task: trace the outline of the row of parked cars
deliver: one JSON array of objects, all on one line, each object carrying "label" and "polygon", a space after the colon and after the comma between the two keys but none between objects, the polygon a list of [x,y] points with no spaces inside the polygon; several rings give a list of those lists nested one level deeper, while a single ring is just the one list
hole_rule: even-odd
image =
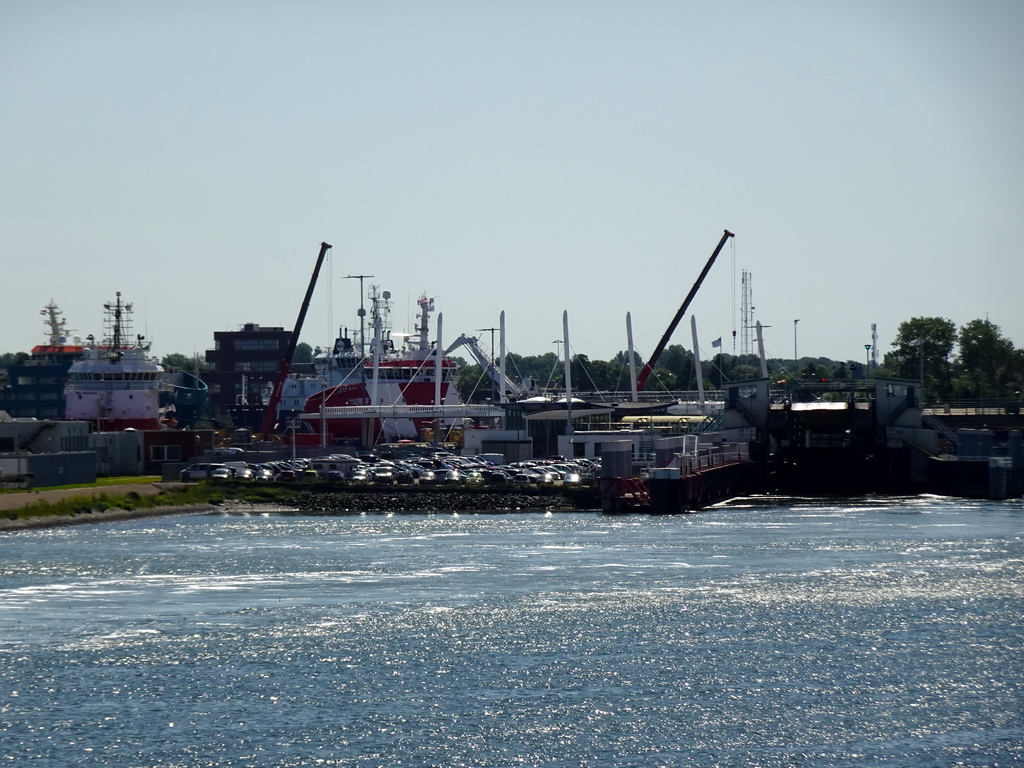
[{"label": "row of parked cars", "polygon": [[332,478],[358,484],[442,484],[446,485],[569,484],[589,483],[593,478],[597,465],[590,461],[568,461],[564,459],[541,461],[517,462],[513,464],[497,464],[475,457],[463,457],[445,453],[439,453],[428,456],[409,457],[401,459],[383,458],[373,454],[361,454],[359,463],[352,466],[347,472]]},{"label": "row of parked cars", "polygon": [[185,481],[194,481],[210,479],[219,480],[254,480],[269,481],[285,479],[297,479],[298,475],[302,470],[298,465],[293,466],[285,462],[273,462],[261,464],[247,463],[243,461],[231,461],[222,463],[195,463],[180,471],[180,480]]},{"label": "row of parked cars", "polygon": [[562,458],[516,462],[509,464],[496,464],[477,457],[465,457],[440,452],[431,455],[399,458],[381,456],[374,453],[365,453],[358,456],[334,456],[253,464],[238,461],[193,464],[181,472],[181,479],[185,481],[210,480],[257,480],[283,482],[314,480],[363,485],[571,485],[591,482],[599,466],[597,461],[586,459],[569,460]]}]

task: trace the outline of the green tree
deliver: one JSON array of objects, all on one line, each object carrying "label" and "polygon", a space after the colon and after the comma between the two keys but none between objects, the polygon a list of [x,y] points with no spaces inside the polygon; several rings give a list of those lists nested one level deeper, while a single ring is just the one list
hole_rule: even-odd
[{"label": "green tree", "polygon": [[564,378],[564,364],[554,352],[550,352],[541,355],[533,356],[522,356],[511,353],[507,356],[506,367],[506,374],[514,381],[526,381],[532,379],[536,384],[537,388],[562,386]]},{"label": "green tree", "polygon": [[455,383],[463,402],[469,403],[474,402],[482,402],[491,396],[491,385],[480,366],[474,365],[461,365],[456,372]]},{"label": "green tree", "polygon": [[312,363],[314,351],[312,347],[307,343],[303,342],[299,342],[296,346],[293,356],[293,363]]},{"label": "green tree", "polygon": [[6,353],[0,354],[0,370],[5,370],[12,365],[20,365],[30,358],[30,354],[26,352],[18,352],[14,353]]},{"label": "green tree", "polygon": [[[621,365],[628,369],[629,363],[629,355],[628,351],[618,351],[610,361]],[[635,369],[639,372],[643,365],[643,361],[639,354],[634,349],[633,356]]]},{"label": "green tree", "polygon": [[192,356],[181,353],[169,353],[162,358],[160,362],[163,367],[170,370],[176,370],[195,371],[198,362],[199,370],[209,370],[212,366],[201,358],[197,356]]},{"label": "green tree", "polygon": [[623,391],[629,389],[629,375],[628,368],[620,363],[612,361],[598,361],[590,360],[586,355],[578,355],[573,357],[571,371],[573,388],[578,391]]},{"label": "green tree", "polygon": [[1003,336],[999,327],[987,320],[976,319],[963,326],[959,335],[959,349],[958,362],[961,375],[959,382],[962,388],[966,383],[970,391],[959,390],[956,394],[962,397],[981,396],[1008,396],[1020,389],[1021,373],[1018,352],[1010,341]]},{"label": "green tree", "polygon": [[917,380],[922,378],[925,391],[930,398],[949,398],[952,392],[952,366],[951,359],[956,338],[956,325],[948,319],[936,317],[915,317],[898,325],[896,337],[892,343],[893,351],[885,355],[885,368],[896,377]]},{"label": "green tree", "polygon": [[680,387],[685,388],[696,388],[695,375],[695,363],[693,354],[680,345],[676,344],[667,346],[658,362],[657,369],[671,373]]}]

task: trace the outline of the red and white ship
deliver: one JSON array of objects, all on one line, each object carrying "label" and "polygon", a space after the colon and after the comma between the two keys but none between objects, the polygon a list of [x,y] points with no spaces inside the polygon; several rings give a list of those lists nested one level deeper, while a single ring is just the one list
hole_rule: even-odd
[{"label": "red and white ship", "polygon": [[71,365],[66,390],[66,419],[92,422],[98,431],[117,431],[127,429],[161,429],[161,393],[168,392],[164,369],[149,354],[150,344],[140,335],[131,344],[126,340],[131,331],[132,303],[123,303],[118,291],[115,302],[105,304],[107,337],[102,344],[93,344],[93,336],[87,337],[90,344],[82,350],[83,357]]},{"label": "red and white ship", "polygon": [[[440,425],[443,430],[462,425],[464,408],[453,378],[459,365],[449,356],[436,354],[437,343],[429,340],[429,314],[434,311],[434,300],[425,296],[418,299],[419,319],[413,334],[392,333],[390,319],[390,292],[370,288],[369,325],[374,335],[367,345],[360,339],[358,349],[348,338],[340,337],[332,352],[322,362],[322,381],[329,380],[332,384],[307,397],[300,417],[306,425],[305,433],[313,433],[330,443],[355,440],[365,445],[422,437],[424,428]],[[296,388],[300,383],[292,379],[291,386]]]}]

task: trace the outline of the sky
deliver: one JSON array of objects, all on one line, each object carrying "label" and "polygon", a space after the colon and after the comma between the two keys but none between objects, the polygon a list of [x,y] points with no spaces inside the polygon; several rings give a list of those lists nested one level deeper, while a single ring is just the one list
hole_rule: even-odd
[{"label": "sky", "polygon": [[1024,347],[1024,2],[926,0],[842,2],[519,0],[515,2],[133,2],[0,0],[0,352],[26,351],[47,339],[39,310],[53,299],[78,335],[102,334],[103,305],[119,292],[135,306],[135,332],[147,335],[156,354],[203,354],[217,332],[243,325],[294,327],[322,240],[333,245],[317,283],[300,341],[329,346],[340,327],[357,327],[361,274],[394,297],[394,331],[411,330],[418,296],[435,297],[445,345],[461,333],[482,337],[485,350],[504,310],[508,350],[526,356],[558,351],[567,312],[571,353],[605,361],[627,347],[625,314],[631,315],[635,349],[646,358],[653,350],[726,229],[733,233],[670,342],[691,349],[690,314],[696,317],[702,355],[722,336],[724,352],[743,352],[743,272],[750,273],[750,321],[763,324],[766,354],[864,361],[873,342],[883,357],[905,319],[938,316],[958,324],[988,318],[1018,347]]}]

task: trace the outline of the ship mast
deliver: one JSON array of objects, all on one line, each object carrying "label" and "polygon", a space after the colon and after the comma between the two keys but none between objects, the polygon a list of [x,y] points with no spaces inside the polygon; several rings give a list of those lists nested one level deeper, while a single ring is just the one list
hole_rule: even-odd
[{"label": "ship mast", "polygon": [[121,291],[117,291],[115,303],[108,302],[103,305],[107,313],[106,321],[108,337],[110,342],[108,357],[113,363],[119,360],[123,354],[124,338],[130,331],[130,317],[133,310],[133,303],[121,303]]},{"label": "ship mast", "polygon": [[434,311],[434,299],[424,295],[419,298],[418,303],[420,310],[420,316],[419,323],[416,329],[419,335],[419,344],[418,348],[421,352],[430,350],[429,335],[429,312]]},{"label": "ship mast", "polygon": [[45,323],[48,329],[49,341],[49,345],[56,346],[66,343],[69,332],[65,327],[66,320],[60,316],[61,311],[58,305],[51,299],[50,303],[45,306],[39,313],[46,316]]}]

